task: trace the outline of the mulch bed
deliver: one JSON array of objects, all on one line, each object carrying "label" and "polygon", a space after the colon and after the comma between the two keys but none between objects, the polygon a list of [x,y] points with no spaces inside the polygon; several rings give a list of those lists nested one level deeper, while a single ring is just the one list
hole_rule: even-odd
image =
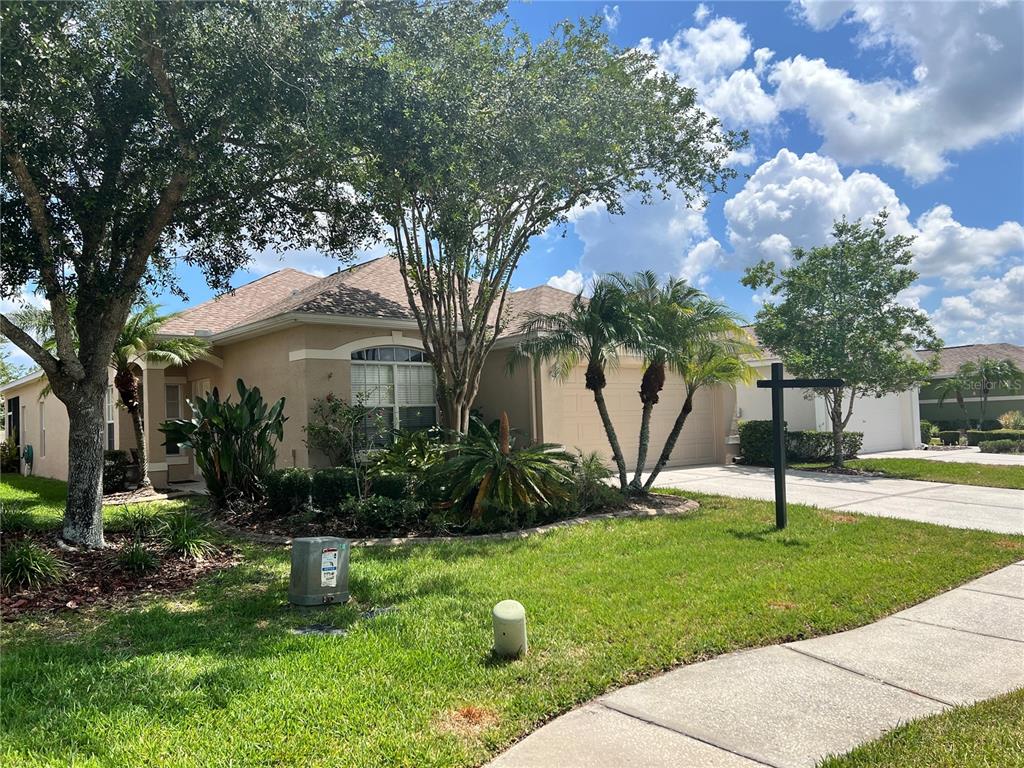
[{"label": "mulch bed", "polygon": [[696,502],[671,495],[652,494],[640,501],[624,501],[584,515],[567,517],[537,522],[535,526],[520,529],[486,532],[455,527],[442,530],[429,529],[404,531],[381,537],[379,533],[357,529],[352,520],[337,516],[311,513],[274,519],[268,518],[262,508],[235,510],[219,516],[214,526],[224,533],[239,536],[253,542],[276,545],[288,544],[292,538],[316,536],[336,536],[350,539],[355,546],[387,546],[411,543],[426,543],[459,540],[491,540],[519,538],[557,528],[603,519],[676,515],[696,510],[699,506]]},{"label": "mulch bed", "polygon": [[[17,535],[18,539],[30,538],[37,544],[51,552],[68,566],[61,582],[48,584],[37,590],[24,589],[7,591],[0,595],[0,611],[3,621],[15,620],[27,614],[47,613],[88,608],[95,605],[116,606],[127,604],[145,597],[176,594],[188,588],[204,575],[236,565],[241,557],[228,546],[221,546],[219,552],[200,561],[186,560],[161,552],[155,545],[150,550],[159,557],[159,565],[152,571],[142,574],[127,572],[118,567],[117,557],[121,549],[131,544],[131,534],[107,534],[108,547],[100,551],[74,551],[59,547],[54,533],[26,533]],[[15,539],[5,536],[5,543]]]},{"label": "mulch bed", "polygon": [[809,471],[848,476],[871,477],[884,477],[887,475],[883,472],[871,471],[860,469],[845,467],[840,468],[830,467],[823,467],[819,468],[801,468],[801,471]]}]

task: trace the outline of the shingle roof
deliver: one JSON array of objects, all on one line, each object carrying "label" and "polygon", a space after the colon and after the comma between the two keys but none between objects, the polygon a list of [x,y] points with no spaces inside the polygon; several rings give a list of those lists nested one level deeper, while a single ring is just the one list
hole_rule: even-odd
[{"label": "shingle roof", "polygon": [[[934,375],[939,376],[951,376],[964,363],[984,357],[999,359],[1009,358],[1024,369],[1024,347],[1006,343],[997,343],[993,344],[978,344],[948,347],[939,351],[940,367]],[[926,358],[930,353],[926,350],[919,350],[919,354]]]},{"label": "shingle roof", "polygon": [[164,334],[183,335],[192,335],[198,330],[207,330],[216,333],[239,324],[254,314],[296,291],[301,291],[321,281],[316,276],[290,268],[286,268],[267,275],[225,294],[186,310],[182,312],[161,327],[160,332]]},{"label": "shingle roof", "polygon": [[[215,333],[238,328],[285,314],[331,315],[409,320],[414,319],[397,260],[392,257],[383,257],[356,265],[321,278],[292,269],[285,269],[266,276],[217,298],[184,311],[161,328],[163,334],[191,334],[198,330],[208,330]],[[506,309],[507,324],[505,334],[515,333],[525,316],[530,312],[553,313],[568,309],[575,294],[545,285],[508,294]]]}]

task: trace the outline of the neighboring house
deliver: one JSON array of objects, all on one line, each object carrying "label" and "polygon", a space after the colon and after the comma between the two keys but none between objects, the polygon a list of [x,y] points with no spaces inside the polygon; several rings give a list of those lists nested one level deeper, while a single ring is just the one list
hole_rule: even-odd
[{"label": "neighboring house", "polygon": [[[284,438],[278,449],[279,466],[323,466],[326,460],[304,444],[304,429],[314,400],[330,393],[349,400],[364,391],[398,428],[413,428],[435,423],[434,372],[424,356],[417,324],[411,312],[397,262],[385,256],[321,278],[286,268],[180,313],[161,329],[167,335],[201,335],[212,344],[210,358],[181,367],[140,364],[151,477],[157,487],[198,476],[189,450],[164,445],[163,435],[154,427],[166,419],[187,416],[187,399],[218,387],[222,397],[234,393],[237,378],[259,387],[267,400],[286,397]],[[474,407],[489,421],[506,411],[512,424],[526,439],[608,454],[607,441],[590,392],[585,389],[582,365],[564,382],[553,379],[542,365],[522,366],[510,375],[506,369],[507,352],[519,340],[517,319],[530,311],[552,313],[568,308],[574,295],[546,285],[508,294],[510,323],[485,365]],[[735,453],[735,418],[767,418],[770,398],[763,389],[721,387],[700,392],[669,465],[724,463]],[[64,479],[67,475],[67,419],[63,404],[52,395],[39,399],[46,382],[40,371],[0,388],[11,404],[8,427],[18,436],[19,446],[34,445],[34,474]],[[902,425],[917,416],[916,392],[894,397],[891,409],[866,401],[857,405],[851,429],[864,429],[867,420],[866,450],[913,446],[916,427]],[[635,459],[641,409],[638,393],[642,362],[627,356],[609,376],[605,396],[628,461]],[[651,426],[652,465],[682,403],[682,384],[670,375]],[[130,450],[136,446],[128,414],[117,403],[112,381],[108,392],[105,448]],[[822,427],[817,407],[794,392],[787,417],[792,428]],[[901,409],[910,398],[914,403],[906,415]]]},{"label": "neighboring house", "polygon": [[[878,398],[871,396],[856,398],[852,415],[845,430],[863,433],[862,453],[915,448],[920,444],[920,420],[917,387],[902,392],[891,394]],[[787,389],[784,393],[784,410],[788,430],[810,430],[831,431],[831,420],[823,397],[805,390]],[[772,418],[770,398],[764,389],[740,385],[736,393],[736,412],[738,420],[768,420]],[[750,362],[758,369],[758,379],[770,379],[770,365],[779,359],[767,354],[762,359]]]},{"label": "neighboring house", "polygon": [[[1011,359],[1024,370],[1024,347],[1006,343],[998,343],[946,347],[939,352],[939,367],[929,383],[923,386],[920,393],[920,414],[921,418],[948,428],[959,428],[963,423],[964,416],[953,394],[949,394],[940,407],[938,390],[942,380],[955,376],[962,364],[982,358]],[[1004,413],[1012,410],[1024,411],[1024,388],[1013,389],[994,387],[989,393],[985,416],[986,421],[995,420]],[[975,420],[980,417],[980,392],[963,392],[969,419]]]}]

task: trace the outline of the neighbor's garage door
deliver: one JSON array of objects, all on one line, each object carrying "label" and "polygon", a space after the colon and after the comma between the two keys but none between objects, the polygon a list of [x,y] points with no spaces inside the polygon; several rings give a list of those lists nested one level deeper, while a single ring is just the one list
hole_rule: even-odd
[{"label": "neighbor's garage door", "polygon": [[[607,457],[610,453],[607,439],[591,392],[585,389],[583,370],[580,366],[566,382],[545,379],[543,386],[543,400],[544,440],[561,444],[587,452],[596,451]],[[641,404],[637,393],[641,376],[641,370],[634,366],[624,366],[609,374],[605,397],[627,464],[631,468],[635,466],[641,411]],[[714,434],[716,394],[713,390],[701,390],[695,398],[694,406],[670,459],[669,466],[714,463],[717,457]],[[656,462],[682,404],[682,386],[678,379],[671,375],[656,407],[652,421],[650,446],[646,463],[649,468]]]}]

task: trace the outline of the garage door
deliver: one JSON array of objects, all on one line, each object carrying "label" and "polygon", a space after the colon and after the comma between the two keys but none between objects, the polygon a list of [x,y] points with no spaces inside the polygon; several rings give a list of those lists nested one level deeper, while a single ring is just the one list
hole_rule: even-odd
[{"label": "garage door", "polygon": [[[559,382],[548,379],[544,383],[544,439],[588,452],[595,451],[610,458],[610,450],[592,394],[585,387],[583,370],[580,366],[567,381]],[[641,370],[634,366],[620,368],[609,374],[605,397],[628,466],[635,466],[640,422],[642,410],[638,394]],[[715,463],[717,448],[714,441],[716,395],[713,390],[701,390],[695,398],[694,408],[674,449],[669,466]],[[656,462],[682,404],[682,384],[676,376],[670,376],[655,408],[651,426],[651,438],[647,462],[648,468]]]}]

